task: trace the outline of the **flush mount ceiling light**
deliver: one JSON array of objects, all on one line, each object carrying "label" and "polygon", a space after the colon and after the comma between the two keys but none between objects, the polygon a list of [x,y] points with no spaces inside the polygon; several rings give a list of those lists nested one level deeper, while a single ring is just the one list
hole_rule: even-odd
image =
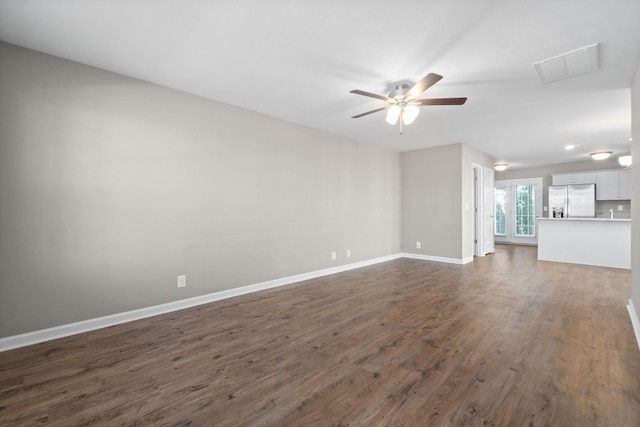
[{"label": "flush mount ceiling light", "polygon": [[624,167],[629,168],[632,164],[632,156],[630,155],[625,155],[627,156],[622,156],[618,158],[619,164]]},{"label": "flush mount ceiling light", "polygon": [[599,152],[595,152],[590,154],[591,157],[595,160],[603,160],[609,158],[612,153],[612,151],[601,151]]},{"label": "flush mount ceiling light", "polygon": [[494,164],[494,169],[497,171],[503,171],[507,169],[508,165],[507,163],[498,163]]}]

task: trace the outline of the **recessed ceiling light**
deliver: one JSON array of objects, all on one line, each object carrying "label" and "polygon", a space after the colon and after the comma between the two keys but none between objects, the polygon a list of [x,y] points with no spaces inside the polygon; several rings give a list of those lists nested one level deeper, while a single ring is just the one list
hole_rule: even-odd
[{"label": "recessed ceiling light", "polygon": [[565,150],[572,150],[577,147],[576,146],[575,144],[569,144],[565,146]]}]

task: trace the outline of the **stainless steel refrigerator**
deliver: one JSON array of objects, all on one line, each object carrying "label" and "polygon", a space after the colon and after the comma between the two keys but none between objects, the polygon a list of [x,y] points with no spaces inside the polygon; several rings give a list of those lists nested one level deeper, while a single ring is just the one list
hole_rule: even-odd
[{"label": "stainless steel refrigerator", "polygon": [[574,185],[565,185],[549,186],[549,201],[550,217],[557,218],[591,218],[595,217],[595,184],[576,184]]}]

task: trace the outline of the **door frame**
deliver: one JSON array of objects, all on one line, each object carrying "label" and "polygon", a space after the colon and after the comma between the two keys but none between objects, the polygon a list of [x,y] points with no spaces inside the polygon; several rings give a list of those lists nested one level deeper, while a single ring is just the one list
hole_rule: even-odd
[{"label": "door frame", "polygon": [[[485,229],[485,216],[486,208],[492,206],[488,211],[493,212],[493,204],[492,200],[488,200],[489,196],[485,191],[485,180],[492,176],[492,170],[476,163],[472,163],[472,199],[473,203],[472,216],[472,251],[474,256],[484,256],[491,252],[495,252],[495,248],[493,244],[487,245],[487,237],[493,242],[493,230],[490,231],[491,235],[487,235],[488,230]],[[493,188],[493,181],[490,186]]]},{"label": "door frame", "polygon": [[483,209],[481,217],[484,236],[483,245],[483,251],[486,253],[495,253],[495,192],[494,188],[495,178],[495,173],[492,168],[484,167],[484,178],[482,184],[482,189],[484,197]]}]

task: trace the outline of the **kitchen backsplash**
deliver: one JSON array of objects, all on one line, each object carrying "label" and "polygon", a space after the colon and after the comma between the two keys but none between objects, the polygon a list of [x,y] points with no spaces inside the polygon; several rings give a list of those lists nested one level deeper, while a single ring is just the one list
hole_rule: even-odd
[{"label": "kitchen backsplash", "polygon": [[[609,218],[611,214],[611,209],[613,210],[613,214],[614,218],[622,218],[626,219],[631,218],[631,200],[622,200],[620,201],[596,201],[596,218]],[[623,207],[623,210],[618,210],[619,205]]]}]

